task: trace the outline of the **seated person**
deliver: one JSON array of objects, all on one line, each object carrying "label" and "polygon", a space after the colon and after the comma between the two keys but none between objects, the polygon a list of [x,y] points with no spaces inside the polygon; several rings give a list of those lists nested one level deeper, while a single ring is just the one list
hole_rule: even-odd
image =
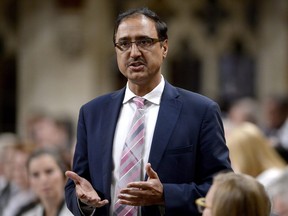
[{"label": "seated person", "polygon": [[286,163],[270,144],[267,138],[258,126],[252,123],[248,122],[243,122],[243,123],[234,128],[229,133],[226,138],[227,145],[230,151],[230,156],[231,162],[233,169],[236,173],[243,173],[251,176],[255,178],[267,188],[273,181],[276,178],[282,173],[285,167]]},{"label": "seated person", "polygon": [[73,215],[68,209],[65,204],[64,197],[64,187],[66,180],[65,174],[64,174],[68,167],[58,151],[50,149],[39,149],[32,153],[27,162],[28,172],[30,183],[32,188],[39,199],[37,203],[20,216],[32,216],[36,215],[55,216],[71,216]]},{"label": "seated person", "polygon": [[206,198],[201,198],[196,200],[199,212],[204,214],[202,216],[227,216],[225,215],[234,216],[269,216],[271,207],[269,198],[265,190],[263,185],[254,178],[250,176],[243,174],[238,174],[231,172],[226,173],[220,173],[214,178],[213,183],[207,194]]},{"label": "seated person", "polygon": [[29,157],[31,153],[34,149],[34,145],[30,143],[26,143],[25,141],[20,140],[11,147],[11,152],[6,156],[10,157],[10,163],[8,172],[9,172],[11,177],[9,181],[10,191],[10,196],[0,197],[5,199],[5,204],[2,208],[2,214],[0,213],[1,216],[14,216],[21,212],[24,207],[28,204],[35,201],[36,198],[35,194],[31,188],[29,182],[26,164]]},{"label": "seated person", "polygon": [[284,171],[282,175],[273,182],[268,189],[268,192],[271,197],[272,201],[272,210],[274,214],[272,215],[283,216],[288,216],[288,186],[287,188],[288,182],[288,166]]}]

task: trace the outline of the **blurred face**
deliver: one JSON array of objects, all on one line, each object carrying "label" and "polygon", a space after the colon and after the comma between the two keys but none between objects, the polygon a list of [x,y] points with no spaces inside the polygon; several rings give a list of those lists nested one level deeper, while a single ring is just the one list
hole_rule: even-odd
[{"label": "blurred face", "polygon": [[67,136],[64,130],[60,129],[52,119],[46,118],[42,118],[44,119],[38,120],[34,125],[32,129],[33,130],[33,134],[34,142],[41,147],[54,146],[64,147],[60,145],[66,144]]},{"label": "blurred face", "polygon": [[1,158],[4,162],[3,167],[4,165],[3,170],[3,174],[6,180],[11,181],[13,177],[13,175],[11,171],[13,169],[13,165],[14,151],[12,148],[7,147],[7,149],[6,147],[3,153],[3,158]]},{"label": "blurred face", "polygon": [[273,201],[273,212],[277,214],[275,215],[282,216],[288,216],[288,210],[287,201],[283,201],[283,197],[282,199],[278,197],[275,197]]},{"label": "blurred face", "polygon": [[212,206],[212,202],[214,195],[216,187],[214,183],[210,188],[207,194],[205,199],[206,203],[206,207],[205,210],[204,210],[202,215],[205,216],[212,216],[211,208]]},{"label": "blurred face", "polygon": [[[164,58],[166,57],[168,49],[168,44],[167,40],[163,42],[157,42],[155,43],[147,49],[143,49],[138,47],[133,43],[129,49],[125,51],[121,51],[119,48],[115,47],[117,56],[117,60],[119,69],[124,76],[127,77],[129,86],[132,91],[137,86],[144,86],[150,90],[151,90],[158,85],[161,79],[161,66]],[[137,39],[145,38],[145,37],[158,39],[158,37],[154,21],[142,15],[137,15],[124,19],[120,24],[117,32],[115,36],[115,42],[117,43],[124,40],[133,42]]]},{"label": "blurred face", "polygon": [[49,200],[60,199],[64,196],[64,189],[65,179],[63,175],[62,171],[55,161],[53,157],[47,154],[45,154],[35,158],[31,160],[28,168],[31,187],[40,199],[41,201],[45,200]]},{"label": "blurred face", "polygon": [[269,128],[276,129],[282,126],[286,119],[286,113],[283,113],[279,107],[276,103],[272,101],[268,101],[267,103],[266,101],[265,111],[267,124]]},{"label": "blurred face", "polygon": [[28,188],[29,184],[27,173],[26,164],[28,158],[28,154],[23,152],[19,151],[16,150],[13,155],[12,170],[11,169],[12,177],[12,181],[22,188],[23,189],[24,189]]}]

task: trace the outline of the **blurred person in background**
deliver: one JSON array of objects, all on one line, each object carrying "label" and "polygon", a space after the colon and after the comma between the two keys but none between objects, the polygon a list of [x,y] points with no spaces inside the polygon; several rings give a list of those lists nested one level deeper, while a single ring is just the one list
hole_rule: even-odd
[{"label": "blurred person in background", "polygon": [[1,191],[5,186],[7,181],[5,175],[10,173],[6,173],[5,171],[5,167],[9,161],[7,161],[8,159],[7,155],[9,154],[9,148],[10,150],[12,146],[16,144],[18,139],[17,138],[16,134],[12,133],[0,133],[0,193],[1,195]]},{"label": "blurred person in background", "polygon": [[244,122],[250,122],[255,124],[258,125],[259,112],[259,108],[258,103],[255,99],[248,97],[243,97],[245,98],[236,99],[238,100],[234,101],[228,109],[226,116],[223,118],[223,122],[226,136],[235,126],[236,126]]},{"label": "blurred person in background", "polygon": [[69,166],[63,158],[61,153],[55,149],[41,148],[32,153],[28,160],[27,164],[29,179],[31,187],[37,196],[39,201],[33,205],[29,205],[30,208],[26,209],[26,212],[18,215],[23,216],[71,216],[73,215],[66,206],[64,199],[64,186],[66,182],[65,171],[69,169]]},{"label": "blurred person in background", "polygon": [[10,198],[11,197],[16,194],[17,190],[17,189],[14,184],[11,183],[12,179],[12,172],[13,156],[12,156],[14,151],[13,148],[17,143],[18,141],[18,137],[13,133],[4,133],[0,134],[0,187],[0,215],[4,214],[2,213],[8,202]]},{"label": "blurred person in background", "polygon": [[235,172],[247,174],[256,178],[266,187],[277,177],[281,174],[286,163],[270,144],[267,138],[258,126],[252,123],[248,122],[244,122],[236,127],[227,135],[226,139],[227,145],[230,151],[230,156],[232,167]]},{"label": "blurred person in background", "polygon": [[272,208],[273,216],[288,216],[288,166],[284,171],[282,175],[273,182],[268,188],[268,192],[272,200]]},{"label": "blurred person in background", "polygon": [[288,95],[283,95],[278,94],[267,97],[264,103],[264,123],[263,128],[264,132],[269,138],[271,144],[284,159],[288,164]]},{"label": "blurred person in background", "polygon": [[221,173],[215,176],[213,183],[206,196],[206,198],[201,198],[195,201],[198,206],[199,212],[203,213],[202,216],[269,216],[271,211],[271,206],[268,194],[262,184],[258,182],[255,178],[245,174],[238,174],[231,172],[227,173]]},{"label": "blurred person in background", "polygon": [[57,148],[63,150],[67,150],[72,148],[74,140],[74,132],[72,120],[68,117],[64,116],[58,117],[59,116],[54,116],[45,112],[34,112],[27,120],[26,128],[27,138],[30,141],[37,144],[37,147],[43,148],[50,147]]},{"label": "blurred person in background", "polygon": [[27,139],[31,142],[35,143],[37,148],[55,148],[62,152],[63,152],[63,156],[65,160],[71,162],[72,160],[72,156],[71,152],[73,152],[75,144],[74,130],[73,121],[69,117],[65,116],[58,116],[50,114],[46,112],[34,112],[27,120],[26,129]]},{"label": "blurred person in background", "polygon": [[11,176],[10,184],[15,188],[15,193],[9,197],[6,201],[6,205],[3,207],[1,216],[14,216],[21,212],[23,207],[37,199],[34,193],[31,189],[28,178],[27,170],[26,166],[27,160],[31,153],[34,149],[34,145],[30,143],[26,143],[20,140],[17,144],[12,147],[12,151],[10,155],[12,161],[9,172],[10,172]]}]

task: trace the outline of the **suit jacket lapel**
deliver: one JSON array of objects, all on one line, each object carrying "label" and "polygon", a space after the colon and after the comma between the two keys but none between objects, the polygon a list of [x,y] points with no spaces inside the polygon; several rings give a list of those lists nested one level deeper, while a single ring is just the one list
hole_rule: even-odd
[{"label": "suit jacket lapel", "polygon": [[179,95],[175,87],[172,86],[166,81],[164,90],[161,101],[160,107],[156,124],[152,142],[149,158],[149,162],[151,163],[153,170],[157,170],[160,161],[165,151],[171,135],[177,121],[182,106],[182,102],[177,99]]},{"label": "suit jacket lapel", "polygon": [[114,135],[119,115],[122,105],[122,103],[125,91],[125,87],[119,91],[116,92],[111,95],[111,100],[110,100],[104,105],[103,110],[103,114],[101,124],[102,129],[101,132],[103,134],[98,134],[101,138],[101,143],[103,143],[102,148],[102,153],[101,157],[103,158],[103,178],[104,186],[103,184],[104,189],[110,197],[111,177],[112,173],[111,172],[113,164],[112,163],[112,150]]}]

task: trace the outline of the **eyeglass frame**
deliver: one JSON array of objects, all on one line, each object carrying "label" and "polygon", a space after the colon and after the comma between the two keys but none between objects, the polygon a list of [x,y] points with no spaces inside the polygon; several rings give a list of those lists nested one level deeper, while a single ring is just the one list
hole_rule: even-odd
[{"label": "eyeglass frame", "polygon": [[[122,40],[122,42],[126,42],[129,46],[128,47],[123,49],[119,44],[121,43],[121,40],[116,43],[114,43],[114,46],[118,48],[120,51],[125,52],[132,48],[132,44],[134,43],[137,47],[138,49],[145,50],[153,45],[158,42],[163,42],[163,39],[147,37],[142,37],[137,39],[136,39],[133,41],[127,40],[129,39]],[[143,46],[144,45],[138,44],[144,41],[150,40],[152,41],[148,43],[148,46],[147,44]]]},{"label": "eyeglass frame", "polygon": [[195,203],[197,207],[197,209],[199,213],[203,213],[206,208],[211,208],[211,207],[206,205],[206,199],[205,197],[201,197],[197,199],[196,198]]}]

